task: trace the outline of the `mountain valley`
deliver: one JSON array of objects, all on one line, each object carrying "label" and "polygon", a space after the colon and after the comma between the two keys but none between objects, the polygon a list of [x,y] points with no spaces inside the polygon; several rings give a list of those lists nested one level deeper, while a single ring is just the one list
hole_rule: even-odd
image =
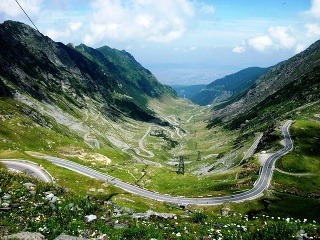
[{"label": "mountain valley", "polygon": [[[319,102],[320,76],[320,41],[316,42],[305,51],[288,60],[269,68],[249,68],[248,74],[241,72],[244,81],[236,85],[238,73],[225,77],[205,87],[211,91],[224,91],[217,102],[208,101],[199,105],[178,96],[174,90],[161,84],[150,72],[138,63],[130,53],[105,46],[95,49],[82,44],[77,46],[55,42],[27,25],[18,22],[6,21],[0,25],[0,159],[27,160],[38,164],[52,175],[54,182],[46,184],[25,174],[11,173],[1,163],[0,197],[1,213],[0,226],[7,235],[23,230],[36,231],[43,228],[41,221],[34,220],[39,216],[49,229],[41,231],[47,238],[53,239],[63,232],[88,238],[99,228],[99,235],[112,230],[115,238],[151,238],[155,227],[160,228],[158,239],[176,239],[178,232],[185,232],[188,227],[192,236],[196,238],[198,230],[203,237],[210,229],[221,230],[223,225],[231,224],[233,220],[243,225],[245,215],[258,220],[250,225],[250,231],[239,230],[239,235],[229,236],[231,240],[243,235],[247,239],[261,238],[271,233],[263,223],[270,220],[270,226],[280,230],[274,234],[296,233],[300,225],[312,235],[319,238],[320,184],[320,154],[318,146],[320,130],[320,106]],[[293,147],[272,166],[273,176],[269,187],[256,196],[242,201],[231,200],[221,204],[177,204],[145,198],[122,189],[119,183],[105,182],[55,164],[47,159],[54,158],[79,164],[138,188],[165,196],[200,199],[231,196],[235,197],[252,189],[259,180],[267,158],[287,147],[281,126],[287,124],[289,119],[294,121],[289,130],[289,137],[293,139]],[[148,210],[176,214],[169,220],[165,220],[166,227],[161,225],[162,217],[152,217],[149,223],[137,222],[128,217]],[[90,224],[83,221],[84,215],[92,213],[102,218]],[[51,201],[43,202],[47,192],[57,195],[60,200],[56,203]],[[21,183],[35,183],[35,195],[24,189]],[[31,217],[27,225],[18,227],[17,222],[26,217],[29,213]],[[22,198],[35,203],[29,211]],[[254,229],[259,225],[264,235],[254,235]],[[4,206],[6,193],[12,198],[9,206]],[[183,227],[174,223],[177,215],[180,222],[186,222]],[[117,209],[126,209],[127,214],[117,215]],[[55,220],[51,222],[44,211],[49,211]],[[149,224],[145,232],[139,224]],[[168,231],[175,231],[175,235],[168,238]],[[304,222],[296,222],[292,219],[308,219]],[[115,229],[119,221],[124,228]],[[11,219],[11,212],[18,216]],[[67,226],[54,222],[59,220]],[[278,216],[279,222],[272,222]],[[66,216],[59,215],[65,210]]]}]

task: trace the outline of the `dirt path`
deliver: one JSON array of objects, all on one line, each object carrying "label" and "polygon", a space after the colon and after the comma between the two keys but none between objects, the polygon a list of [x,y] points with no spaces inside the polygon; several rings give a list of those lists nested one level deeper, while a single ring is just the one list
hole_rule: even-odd
[{"label": "dirt path", "polygon": [[139,148],[143,151],[149,155],[145,156],[147,155],[143,155],[139,153],[138,155],[149,158],[155,157],[154,156],[153,152],[149,151],[150,150],[145,149],[144,144],[145,143],[143,143],[145,139],[149,134],[151,130],[151,126],[150,125],[147,131],[141,139],[140,138],[139,144]]},{"label": "dirt path", "polygon": [[277,168],[274,169],[279,172],[287,175],[300,177],[305,176],[316,176],[316,174],[312,173],[295,173],[287,172]]}]

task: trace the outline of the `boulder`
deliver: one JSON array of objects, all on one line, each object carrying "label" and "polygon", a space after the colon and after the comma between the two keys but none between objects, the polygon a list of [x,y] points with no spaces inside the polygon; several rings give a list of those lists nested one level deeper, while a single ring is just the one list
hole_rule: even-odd
[{"label": "boulder", "polygon": [[27,240],[25,239],[32,240],[44,240],[45,238],[42,234],[38,233],[24,232],[20,232],[20,233],[4,236],[2,238],[3,240],[12,239]]}]

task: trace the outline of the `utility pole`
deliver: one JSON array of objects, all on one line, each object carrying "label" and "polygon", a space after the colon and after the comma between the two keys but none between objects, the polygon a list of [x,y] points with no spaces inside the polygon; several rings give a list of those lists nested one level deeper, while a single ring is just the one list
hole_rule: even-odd
[{"label": "utility pole", "polygon": [[185,157],[183,156],[179,156],[179,162],[178,169],[177,173],[179,174],[183,174],[184,175],[185,170],[184,165],[184,161]]}]

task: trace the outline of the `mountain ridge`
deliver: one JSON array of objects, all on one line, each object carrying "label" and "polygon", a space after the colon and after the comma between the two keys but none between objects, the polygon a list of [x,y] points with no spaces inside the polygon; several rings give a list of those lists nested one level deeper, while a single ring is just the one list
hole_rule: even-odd
[{"label": "mountain ridge", "polygon": [[[0,62],[2,66],[0,73],[2,80],[1,88],[3,92],[7,94],[10,87],[22,91],[26,92],[40,101],[44,100],[50,102],[62,101],[71,103],[77,107],[82,108],[86,106],[86,96],[95,100],[101,103],[107,103],[106,107],[115,115],[119,116],[125,114],[137,119],[149,121],[155,119],[153,111],[147,108],[148,98],[160,98],[166,95],[175,96],[171,89],[160,84],[150,72],[144,68],[128,53],[114,50],[119,55],[123,55],[123,59],[128,61],[113,63],[108,60],[103,53],[95,49],[82,45],[77,48],[72,46],[54,42],[49,38],[42,35],[34,29],[25,24],[12,21],[6,21],[0,25],[0,51],[1,53]],[[140,84],[134,84],[133,78],[128,75],[131,73],[129,68],[123,75],[123,65],[129,62],[132,66],[136,67],[133,73],[136,77],[135,81]],[[128,112],[128,105],[132,105],[132,111]],[[79,51],[80,47],[86,50],[85,55],[83,51]],[[155,91],[150,92],[149,87]]]},{"label": "mountain ridge", "polygon": [[206,105],[219,102],[225,101],[244,91],[252,86],[259,77],[267,72],[269,68],[251,67],[240,70],[237,72],[216,80],[209,84],[203,89],[198,93],[194,95],[190,98],[194,103],[201,105]]},{"label": "mountain ridge", "polygon": [[[217,111],[215,116],[211,122],[211,126],[219,122],[226,124],[231,128],[238,128],[243,125],[252,120],[256,123],[269,117],[273,119],[302,105],[319,99],[319,88],[320,60],[320,39],[304,51],[296,55],[285,61],[281,62],[273,67],[264,75],[257,80],[257,81],[248,91],[233,102]],[[278,105],[278,109],[274,108]]]}]

